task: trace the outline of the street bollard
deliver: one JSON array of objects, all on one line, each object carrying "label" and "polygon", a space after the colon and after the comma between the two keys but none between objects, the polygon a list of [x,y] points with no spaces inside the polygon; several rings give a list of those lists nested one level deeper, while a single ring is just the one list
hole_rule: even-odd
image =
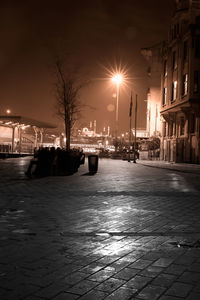
[{"label": "street bollard", "polygon": [[89,155],[88,158],[88,168],[90,173],[96,173],[98,169],[98,155]]}]

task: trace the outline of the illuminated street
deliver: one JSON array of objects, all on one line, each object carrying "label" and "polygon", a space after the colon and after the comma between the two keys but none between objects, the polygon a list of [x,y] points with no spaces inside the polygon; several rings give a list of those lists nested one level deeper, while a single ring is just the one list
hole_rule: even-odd
[{"label": "illuminated street", "polygon": [[200,169],[187,166],[187,173],[180,171],[145,166],[140,163],[135,164],[120,160],[100,159],[98,173],[93,176],[89,176],[87,162],[72,176],[47,177],[38,179],[27,179],[24,175],[29,159],[25,158],[0,160],[0,213],[0,296],[0,300],[25,299],[29,300],[50,299],[58,300],[69,299],[145,299],[150,300],[159,299],[163,300],[182,299],[200,299],[200,212],[199,189]]}]

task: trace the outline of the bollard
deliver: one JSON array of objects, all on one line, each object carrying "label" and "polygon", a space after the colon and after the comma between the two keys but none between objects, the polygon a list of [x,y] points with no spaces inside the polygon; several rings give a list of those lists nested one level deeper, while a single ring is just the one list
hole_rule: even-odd
[{"label": "bollard", "polygon": [[98,155],[89,155],[88,158],[88,168],[90,173],[96,173],[98,169]]}]

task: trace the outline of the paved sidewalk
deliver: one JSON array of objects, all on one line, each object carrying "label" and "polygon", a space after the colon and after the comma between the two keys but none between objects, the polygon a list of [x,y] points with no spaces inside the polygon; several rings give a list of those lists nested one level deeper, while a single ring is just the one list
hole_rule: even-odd
[{"label": "paved sidewalk", "polygon": [[155,160],[137,160],[137,163],[142,164],[142,165],[151,167],[167,169],[172,170],[183,172],[187,173],[200,174],[200,165],[198,164],[177,163],[163,161]]},{"label": "paved sidewalk", "polygon": [[30,180],[23,175],[28,163],[28,158],[0,160],[0,300],[39,300],[43,299],[64,300],[78,299],[83,300],[113,299],[118,300],[134,299],[141,300],[196,300],[200,299],[200,227],[199,174],[176,172],[159,168],[150,168],[139,163],[133,164],[126,161],[119,161],[107,159],[100,159],[98,173],[93,176],[89,176],[87,163],[79,168],[79,172],[71,176],[48,177]]}]

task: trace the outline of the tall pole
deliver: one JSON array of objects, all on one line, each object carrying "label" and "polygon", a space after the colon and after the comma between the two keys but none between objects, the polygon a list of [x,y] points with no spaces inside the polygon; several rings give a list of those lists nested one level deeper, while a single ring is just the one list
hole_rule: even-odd
[{"label": "tall pole", "polygon": [[133,162],[136,163],[136,133],[137,119],[137,95],[136,93],[136,97],[135,110],[135,127],[134,142],[134,158]]},{"label": "tall pole", "polygon": [[149,138],[151,135],[151,103],[149,103],[149,121],[148,119],[149,123]]},{"label": "tall pole", "polygon": [[11,149],[13,150],[11,150],[13,154],[14,150],[14,145],[15,131],[15,125],[12,129],[12,148]]},{"label": "tall pole", "polygon": [[117,90],[116,101],[116,140],[117,142],[118,130],[118,117],[119,111],[118,113],[119,109],[119,83],[117,83],[116,86]]},{"label": "tall pole", "polygon": [[21,127],[19,124],[18,131],[19,145],[18,153],[21,154],[21,149],[22,135]]},{"label": "tall pole", "polygon": [[131,144],[131,129],[132,125],[131,122],[132,124],[131,120],[132,121],[130,116],[129,123],[129,149],[128,162],[130,162],[130,158]]},{"label": "tall pole", "polygon": [[129,149],[128,158],[128,162],[130,162],[130,157],[131,143],[131,134],[132,120],[132,90],[131,92],[130,106],[129,113]]},{"label": "tall pole", "polygon": [[120,85],[123,80],[123,79],[122,75],[118,73],[119,74],[115,74],[112,78],[112,82],[116,84],[116,93],[117,91],[116,98],[116,114],[115,135],[116,142],[115,145],[115,152],[117,149],[117,144],[118,128],[118,118],[119,102],[119,93]]},{"label": "tall pole", "polygon": [[96,120],[94,120],[94,133],[96,137]]}]

